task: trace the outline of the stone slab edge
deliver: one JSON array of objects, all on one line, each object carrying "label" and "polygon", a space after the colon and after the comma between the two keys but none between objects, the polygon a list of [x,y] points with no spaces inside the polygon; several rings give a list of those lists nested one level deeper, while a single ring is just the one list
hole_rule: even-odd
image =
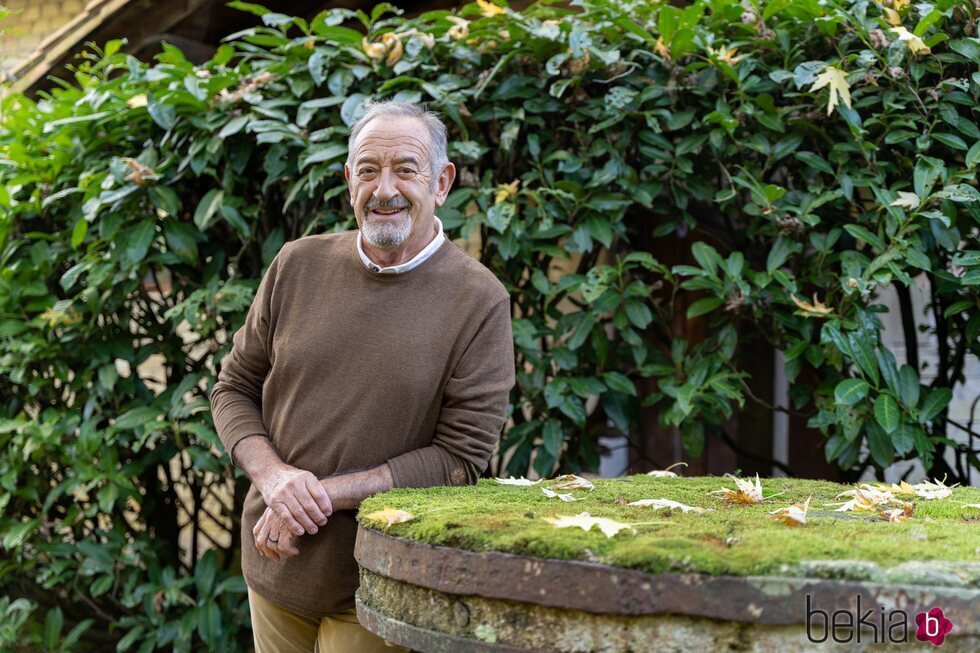
[{"label": "stone slab edge", "polygon": [[867,608],[882,611],[901,610],[912,624],[917,613],[939,606],[961,635],[980,633],[980,589],[907,584],[903,585],[859,581],[760,576],[746,577],[683,573],[648,574],[644,572],[588,562],[538,558],[498,552],[474,552],[422,543],[359,526],[354,558],[362,567],[383,576],[449,594],[519,601],[598,614],[638,615],[649,614],[675,614],[751,623],[782,625],[805,623],[807,595],[812,606],[829,612],[839,609],[854,610],[859,596],[863,613]]}]

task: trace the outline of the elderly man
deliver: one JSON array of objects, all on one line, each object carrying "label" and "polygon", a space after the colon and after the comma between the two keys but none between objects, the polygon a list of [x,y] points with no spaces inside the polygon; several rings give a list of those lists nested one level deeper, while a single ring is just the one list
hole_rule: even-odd
[{"label": "elderly man", "polygon": [[224,446],[252,482],[243,510],[242,566],[248,587],[256,653],[303,651],[392,651],[383,641],[358,625],[353,608],[359,573],[353,554],[356,529],[355,511],[363,498],[391,488],[473,484],[485,468],[504,424],[514,370],[509,295],[491,272],[446,238],[434,210],[446,201],[456,170],[446,157],[446,129],[436,116],[411,103],[374,103],[351,131],[345,173],[359,230],[300,238],[285,245],[266,271],[243,326],[235,334],[211,397],[215,426]]}]

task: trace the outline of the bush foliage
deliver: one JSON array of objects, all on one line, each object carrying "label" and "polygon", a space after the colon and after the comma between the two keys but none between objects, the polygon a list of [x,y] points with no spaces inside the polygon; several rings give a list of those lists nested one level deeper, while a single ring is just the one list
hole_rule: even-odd
[{"label": "bush foliage", "polygon": [[[327,10],[308,22],[243,3],[231,4],[261,16],[263,25],[232,35],[204,65],[195,66],[170,45],[148,66],[121,52],[121,41],[96,48],[77,67],[74,80],[35,101],[16,94],[3,100],[0,130],[0,509],[0,585],[6,595],[0,640],[55,650],[82,640],[98,650],[234,650],[248,640],[244,587],[237,570],[237,520],[244,483],[218,448],[206,397],[232,334],[241,324],[263,270],[285,240],[354,227],[342,171],[348,129],[370,97],[422,101],[446,115],[460,181],[439,215],[451,236],[467,238],[512,293],[518,380],[497,474],[595,469],[606,425],[628,433],[643,407],[655,406],[663,425],[682,428],[686,448],[695,456],[750,395],[743,351],[753,337],[784,351],[793,406],[826,435],[826,457],[845,469],[883,468],[896,460],[919,456],[927,469],[959,479],[978,462],[975,452],[947,437],[947,405],[969,352],[980,355],[980,230],[977,9],[965,0],[921,4],[807,0],[698,0],[683,8],[648,2],[582,0],[569,9],[538,3],[519,13],[484,2],[407,19],[386,4],[371,13]],[[921,365],[902,363],[881,341],[879,292],[894,285],[902,298],[919,279],[927,284],[940,362],[926,385]],[[691,256],[679,264],[661,262],[650,252],[670,238]],[[695,344],[684,339],[683,324],[692,318],[707,322],[707,336]]]}]

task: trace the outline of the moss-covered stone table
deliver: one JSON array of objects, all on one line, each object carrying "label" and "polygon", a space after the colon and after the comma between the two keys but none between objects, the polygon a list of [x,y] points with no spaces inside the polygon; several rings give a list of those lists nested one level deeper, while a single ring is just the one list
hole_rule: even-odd
[{"label": "moss-covered stone table", "polygon": [[[579,501],[565,502],[542,493],[556,483],[514,487],[482,479],[477,486],[392,491],[369,499],[361,506],[356,556],[361,568],[357,615],[368,628],[391,641],[426,653],[480,651],[696,651],[935,650],[934,644],[918,641],[916,615],[938,606],[953,626],[941,646],[943,652],[980,652],[980,507],[980,488],[954,488],[951,496],[930,501],[915,495],[894,495],[915,505],[906,521],[892,522],[873,512],[835,512],[838,493],[854,488],[821,481],[763,479],[764,502],[752,505],[732,503],[712,491],[735,487],[730,477],[666,478],[637,476],[594,481],[595,490],[567,490]],[[584,513],[634,525],[609,538],[597,529],[559,528],[544,518]],[[770,512],[811,497],[805,525],[788,525],[770,518]],[[708,511],[665,510],[626,505],[645,499],[666,499]],[[389,525],[366,516],[387,507],[410,512],[414,519]],[[935,632],[939,619],[927,623]]]}]

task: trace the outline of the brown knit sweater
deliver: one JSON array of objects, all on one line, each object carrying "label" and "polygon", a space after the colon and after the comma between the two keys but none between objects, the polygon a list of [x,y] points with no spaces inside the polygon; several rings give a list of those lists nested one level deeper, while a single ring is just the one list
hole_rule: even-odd
[{"label": "brown knit sweater", "polygon": [[[396,488],[474,483],[486,466],[505,422],[509,391],[515,382],[509,294],[491,272],[448,239],[421,265],[403,274],[383,275],[368,270],[357,256],[354,230],[342,233],[305,237],[285,245],[265,273],[243,327],[234,334],[232,351],[224,359],[210,399],[217,433],[229,453],[245,436],[267,437],[284,462],[322,477],[389,463]],[[274,561],[258,555],[251,532],[266,506],[253,485],[245,501],[242,522],[242,565],[247,584],[268,600],[301,615],[316,618],[352,607],[359,574],[353,555],[356,530],[355,511],[336,511],[318,533],[298,538],[299,556]]]}]

